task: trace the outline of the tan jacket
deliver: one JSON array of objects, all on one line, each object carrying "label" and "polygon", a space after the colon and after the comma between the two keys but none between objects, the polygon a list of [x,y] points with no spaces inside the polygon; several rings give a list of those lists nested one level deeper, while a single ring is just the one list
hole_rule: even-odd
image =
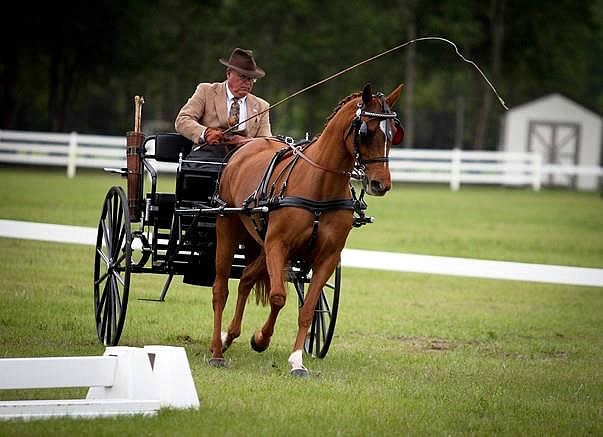
[{"label": "tan jacket", "polygon": [[[219,83],[202,83],[198,85],[195,92],[181,109],[175,120],[175,130],[197,144],[203,132],[209,127],[226,129],[228,125],[226,82]],[[272,136],[268,112],[265,113],[246,122],[246,133],[248,137]],[[269,103],[254,95],[248,94],[246,100],[247,118],[259,113],[269,107]]]}]

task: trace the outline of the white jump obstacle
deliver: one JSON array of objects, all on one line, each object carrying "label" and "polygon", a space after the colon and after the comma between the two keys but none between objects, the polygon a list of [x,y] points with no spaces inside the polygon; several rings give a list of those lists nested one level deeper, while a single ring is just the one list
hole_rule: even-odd
[{"label": "white jump obstacle", "polygon": [[0,389],[20,389],[90,387],[85,399],[8,401],[0,401],[0,420],[13,419],[33,419],[63,416],[82,417],[95,417],[138,414],[145,415],[156,414],[161,407],[178,408],[199,408],[199,402],[185,350],[181,347],[163,346],[146,346],[142,348],[118,346],[107,347],[103,356],[32,358],[12,358],[0,359]]}]

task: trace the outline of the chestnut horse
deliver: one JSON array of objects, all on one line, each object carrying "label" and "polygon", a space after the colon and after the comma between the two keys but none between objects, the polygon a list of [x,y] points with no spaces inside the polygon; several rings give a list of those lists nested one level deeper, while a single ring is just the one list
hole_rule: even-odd
[{"label": "chestnut horse", "polygon": [[[335,206],[313,211],[311,205],[340,205],[351,202],[350,179],[353,171],[361,173],[365,190],[369,195],[383,196],[391,189],[391,179],[388,164],[389,149],[402,130],[390,109],[400,95],[401,84],[387,98],[380,94],[374,95],[369,84],[362,92],[351,95],[341,101],[327,121],[323,132],[308,146],[302,150],[289,144],[290,149],[278,162],[272,159],[276,152],[283,149],[283,142],[273,138],[257,138],[238,149],[233,155],[224,169],[220,182],[219,197],[227,207],[249,207],[265,174],[264,186],[281,186],[280,196],[286,195],[288,199],[302,199],[300,204],[284,204],[264,214],[264,229],[259,229],[257,217],[252,214],[238,214],[217,216],[216,275],[212,290],[213,295],[214,325],[210,349],[212,353],[210,365],[219,366],[224,364],[224,352],[240,334],[244,308],[251,290],[256,284],[256,300],[270,305],[270,312],[264,325],[252,335],[251,344],[254,350],[263,352],[269,345],[279,312],[285,304],[287,264],[300,256],[312,269],[312,276],[305,302],[299,311],[297,335],[288,361],[295,376],[308,376],[302,360],[303,346],[321,290],[334,271],[340,260],[340,256],[353,223],[353,209]],[[248,263],[240,279],[235,313],[227,332],[222,332],[222,314],[228,295],[228,282],[235,248],[242,242],[248,251]],[[318,227],[313,226],[316,217],[320,218]],[[270,162],[274,172],[266,172]]]}]

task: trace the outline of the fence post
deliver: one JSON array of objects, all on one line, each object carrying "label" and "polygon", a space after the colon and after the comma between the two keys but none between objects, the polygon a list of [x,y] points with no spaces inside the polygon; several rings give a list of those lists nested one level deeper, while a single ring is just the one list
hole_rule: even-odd
[{"label": "fence post", "polygon": [[539,153],[533,152],[532,155],[533,162],[532,187],[534,191],[540,191],[541,187],[542,175],[542,157]]},{"label": "fence post", "polygon": [[460,170],[461,162],[461,155],[462,151],[458,147],[452,150],[451,168],[451,172],[450,187],[453,191],[457,191],[460,186],[460,178],[461,168]]},{"label": "fence post", "polygon": [[77,150],[77,132],[71,132],[69,143],[67,169],[67,175],[69,178],[73,178],[76,172]]}]

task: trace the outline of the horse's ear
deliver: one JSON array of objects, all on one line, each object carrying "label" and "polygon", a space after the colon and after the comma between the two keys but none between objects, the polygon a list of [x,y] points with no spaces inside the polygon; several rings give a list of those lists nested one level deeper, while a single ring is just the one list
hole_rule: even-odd
[{"label": "horse's ear", "polygon": [[370,83],[367,83],[364,88],[362,95],[362,99],[365,106],[369,105],[371,103],[373,95],[371,85]]},{"label": "horse's ear", "polygon": [[401,90],[404,84],[400,84],[397,88],[392,91],[387,97],[386,99],[388,106],[392,107],[398,99],[401,93]]}]

